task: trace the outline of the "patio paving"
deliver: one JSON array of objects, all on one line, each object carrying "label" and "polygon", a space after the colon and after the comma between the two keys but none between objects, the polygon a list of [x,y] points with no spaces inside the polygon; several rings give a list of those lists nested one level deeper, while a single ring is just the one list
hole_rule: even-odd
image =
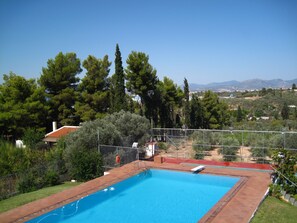
[{"label": "patio paving", "polygon": [[[100,177],[77,186],[42,199],[35,201],[14,209],[0,214],[0,223],[20,222],[24,222],[35,217],[87,195],[107,187],[131,176],[135,175],[148,168],[153,168],[174,170],[183,171],[189,171],[194,167],[183,163],[178,164],[174,163],[140,161],[136,161],[129,164],[114,169],[110,171],[110,174]],[[240,177],[241,179],[220,201],[198,222],[218,222],[222,223],[226,222],[230,223],[241,222],[248,222],[262,200],[270,183],[270,174],[267,172],[260,172],[256,170],[232,169],[207,166],[200,174],[207,174],[226,175]]]}]

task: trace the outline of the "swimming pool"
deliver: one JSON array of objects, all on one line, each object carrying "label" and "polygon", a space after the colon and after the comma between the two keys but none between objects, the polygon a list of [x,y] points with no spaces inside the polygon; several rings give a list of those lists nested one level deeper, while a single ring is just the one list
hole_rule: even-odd
[{"label": "swimming pool", "polygon": [[194,174],[186,172],[182,172],[151,169],[87,196],[62,207],[49,212],[27,222],[30,223],[44,223],[61,222],[65,223],[84,222],[117,223],[119,222],[132,223],[140,222],[145,223],[163,222],[182,223],[182,222],[189,223],[198,221],[238,182],[240,178],[202,174]]}]

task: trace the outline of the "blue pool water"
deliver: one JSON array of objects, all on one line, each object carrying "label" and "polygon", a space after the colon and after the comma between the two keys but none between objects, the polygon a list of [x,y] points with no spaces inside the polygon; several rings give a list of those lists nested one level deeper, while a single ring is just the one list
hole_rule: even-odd
[{"label": "blue pool water", "polygon": [[76,222],[83,223],[87,222],[116,223],[120,222],[127,223],[158,223],[165,223],[169,222],[174,223],[194,223],[198,221],[238,182],[239,178],[233,177],[218,176],[203,174],[192,174],[192,173],[152,169],[139,174],[76,201],[38,217],[27,222],[30,223],[56,223],[60,222],[67,223],[72,223]]}]

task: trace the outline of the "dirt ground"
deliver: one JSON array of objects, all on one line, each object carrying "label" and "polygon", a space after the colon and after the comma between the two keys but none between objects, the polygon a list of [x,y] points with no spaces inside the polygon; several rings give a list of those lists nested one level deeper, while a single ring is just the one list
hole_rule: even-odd
[{"label": "dirt ground", "polygon": [[[193,141],[189,140],[188,141],[184,141],[178,146],[178,150],[175,146],[170,145],[167,151],[168,152],[162,151],[160,153],[161,155],[165,157],[169,157],[188,158],[194,158],[195,154],[195,152],[192,147]],[[255,160],[252,160],[251,152],[250,151],[250,147],[245,147],[243,146],[238,150],[237,155],[240,157],[236,160],[242,162],[255,163]],[[219,152],[219,148],[216,148],[212,150],[208,152],[208,153],[204,158],[205,160],[209,160],[214,161],[212,160],[219,161],[223,161],[223,157]]]}]

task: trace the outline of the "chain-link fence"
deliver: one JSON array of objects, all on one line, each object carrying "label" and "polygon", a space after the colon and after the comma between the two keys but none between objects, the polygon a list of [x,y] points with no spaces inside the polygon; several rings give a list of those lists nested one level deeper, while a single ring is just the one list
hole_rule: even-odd
[{"label": "chain-link fence", "polygon": [[19,176],[16,174],[12,174],[8,175],[0,177],[0,200],[1,200],[14,195],[17,194],[17,183]]},{"label": "chain-link fence", "polygon": [[273,151],[283,148],[297,153],[297,132],[288,131],[284,132],[274,131],[260,131],[238,130],[221,130],[199,129],[168,129],[154,128],[152,131],[152,136],[155,140],[167,143],[171,149],[163,155],[179,158],[190,158],[223,161],[238,161],[245,162],[270,163]]},{"label": "chain-link fence", "polygon": [[[38,184],[44,183],[45,179],[42,178],[49,178],[48,173],[49,170],[52,170],[54,163],[43,163],[21,172],[0,177],[0,200],[10,197],[21,192],[19,187],[21,182],[22,186],[25,182],[29,186],[35,185],[34,186],[37,190],[43,186]],[[99,145],[99,151],[102,155],[103,165],[105,171],[117,167],[121,166],[139,159],[138,151],[137,148],[116,146],[104,145]],[[59,174],[58,178],[59,182],[69,180],[69,176],[64,176],[63,174]],[[116,158],[118,155],[118,161]]]},{"label": "chain-link fence", "polygon": [[70,179],[62,174],[60,175],[51,169],[53,167],[47,161],[42,163],[36,164],[31,167],[27,169],[22,170],[22,171],[0,177],[0,200],[13,196],[19,193],[24,193],[36,190],[48,186],[56,185]]},{"label": "chain-link fence", "polygon": [[116,146],[106,145],[100,145],[99,147],[99,151],[102,155],[103,162],[103,166],[106,170],[110,169],[129,163],[139,159],[138,151],[137,148],[129,147]]}]

